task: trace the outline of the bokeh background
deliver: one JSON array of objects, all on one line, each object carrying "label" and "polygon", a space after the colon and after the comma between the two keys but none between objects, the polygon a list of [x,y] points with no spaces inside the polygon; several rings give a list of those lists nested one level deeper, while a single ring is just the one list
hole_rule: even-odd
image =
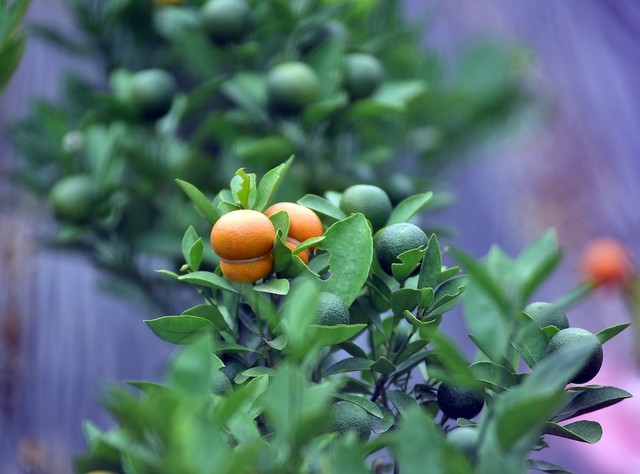
[{"label": "bokeh background", "polygon": [[[476,256],[484,255],[494,242],[513,254],[543,230],[554,226],[567,255],[560,269],[538,296],[550,300],[572,287],[578,279],[577,259],[586,241],[606,234],[623,241],[637,259],[640,228],[640,132],[640,89],[636,86],[639,67],[633,57],[640,47],[640,4],[635,0],[567,0],[560,2],[515,2],[511,0],[407,0],[407,14],[425,24],[425,42],[451,56],[475,38],[488,36],[523,45],[529,50],[533,63],[531,83],[548,105],[548,120],[504,143],[477,152],[479,158],[449,169],[446,176],[458,198],[455,204],[434,219],[456,228],[455,242]],[[23,63],[0,101],[0,384],[0,472],[69,473],[69,458],[84,448],[81,420],[89,418],[104,426],[109,422],[95,402],[105,383],[127,379],[158,379],[171,348],[156,339],[140,320],[152,316],[99,290],[101,276],[81,254],[45,247],[43,238],[53,225],[46,207],[23,194],[9,182],[8,172],[18,159],[8,145],[7,124],[23,114],[34,97],[56,97],[61,73],[68,68],[83,69],[89,77],[94,73],[92,64],[78,63],[34,38],[29,42]],[[595,415],[605,432],[598,446],[579,446],[554,439],[549,458],[578,473],[640,473],[640,454],[634,445],[640,437],[640,403],[631,399]],[[606,348],[604,368],[593,383],[614,384],[634,394],[640,393],[633,334],[630,330]],[[568,311],[572,323],[594,331],[629,319],[630,315],[617,291],[601,290],[589,301]],[[30,20],[53,22],[74,29],[57,0],[34,0],[29,15]],[[445,328],[464,338],[462,319],[444,321]]]}]

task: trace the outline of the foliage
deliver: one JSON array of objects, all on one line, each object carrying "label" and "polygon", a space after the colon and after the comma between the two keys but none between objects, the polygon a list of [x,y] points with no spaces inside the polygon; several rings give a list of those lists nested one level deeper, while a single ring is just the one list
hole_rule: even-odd
[{"label": "foliage", "polygon": [[[524,68],[519,49],[488,42],[476,43],[445,69],[443,55],[422,42],[423,29],[404,19],[400,0],[303,0],[249,0],[249,20],[236,22],[231,40],[212,35],[204,1],[66,0],[78,31],[69,31],[47,24],[33,25],[38,36],[97,66],[98,77],[92,80],[69,72],[65,89],[58,103],[36,102],[29,116],[16,125],[11,135],[24,160],[17,179],[29,189],[43,196],[59,181],[71,175],[89,175],[99,196],[85,219],[69,219],[59,212],[56,242],[89,251],[100,265],[124,279],[121,289],[141,288],[155,304],[163,301],[168,289],[137,262],[141,253],[179,259],[179,239],[183,228],[196,220],[191,208],[171,183],[174,178],[186,180],[213,195],[225,186],[225,179],[243,164],[262,174],[295,153],[298,158],[279,194],[284,201],[306,193],[321,194],[329,189],[340,191],[355,182],[378,182],[396,203],[426,185],[415,177],[435,177],[437,171],[478,144],[507,130],[512,118],[533,102],[523,83]],[[292,114],[274,107],[269,71],[284,62],[304,63],[318,77],[318,98]],[[166,71],[178,84],[174,96],[169,79],[149,79],[148,69]],[[379,84],[376,69],[371,73],[371,61],[381,66],[384,80]],[[407,167],[419,170],[410,178],[400,172]],[[356,94],[352,89],[355,76],[361,86]],[[349,77],[345,77],[345,64],[349,58]],[[153,114],[141,109],[140,103],[151,108]]]},{"label": "foliage", "polygon": [[8,4],[6,0],[0,0],[0,92],[4,89],[16,68],[22,56],[26,42],[26,38],[18,30],[21,22],[29,7],[30,0],[15,0]]},{"label": "foliage", "polygon": [[[535,456],[553,436],[589,443],[597,443],[603,431],[597,422],[576,418],[621,401],[631,395],[618,387],[566,384],[585,365],[590,349],[578,343],[547,354],[547,344],[559,328],[542,327],[523,310],[561,259],[555,233],[549,230],[512,259],[496,246],[480,261],[459,250],[443,250],[435,233],[426,245],[404,252],[392,266],[394,278],[383,272],[373,255],[372,227],[361,213],[345,215],[339,211],[339,194],[300,198],[320,214],[327,228],[307,266],[284,245],[288,226],[286,213],[272,215],[276,230],[275,273],[254,284],[229,282],[215,266],[212,272],[202,267],[202,238],[190,226],[183,240],[184,265],[164,274],[193,286],[203,300],[183,313],[146,321],[153,332],[167,342],[184,345],[171,360],[164,383],[130,382],[139,394],[114,387],[102,402],[119,424],[105,434],[92,424],[85,425],[90,448],[75,460],[76,471],[107,470],[130,473],[163,472],[271,473],[386,472],[388,467],[402,473],[434,472],[463,473],[527,472],[528,467],[546,472],[567,472]],[[276,187],[291,164],[291,160],[260,178],[239,169],[230,186],[211,200],[186,183],[181,184],[203,215],[214,218],[239,207],[262,211],[276,195]],[[485,401],[479,415],[469,419],[448,419],[438,405],[440,387],[471,390]],[[330,431],[331,407],[339,401],[353,402],[368,413],[373,437]],[[461,302],[469,333],[478,350],[475,360],[469,363],[456,343],[438,328],[443,318],[456,317],[454,310]],[[315,324],[315,309],[320,291],[337,294],[350,309],[350,323],[327,326]],[[431,194],[411,197],[396,206],[386,225],[408,221],[428,203]],[[584,283],[540,311],[557,312],[586,297],[592,287]],[[211,387],[222,366],[240,360],[243,364],[224,391]],[[610,327],[597,334],[602,344],[624,328]],[[474,440],[462,446],[455,432],[463,426]],[[465,269],[442,265],[449,252]]]}]

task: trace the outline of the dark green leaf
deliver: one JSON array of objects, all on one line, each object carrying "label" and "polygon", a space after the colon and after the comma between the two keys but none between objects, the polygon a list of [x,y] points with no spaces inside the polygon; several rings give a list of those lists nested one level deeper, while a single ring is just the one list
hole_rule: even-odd
[{"label": "dark green leaf", "polygon": [[407,413],[418,407],[417,401],[412,397],[404,392],[396,390],[391,390],[386,392],[387,396],[389,400],[394,406],[402,417],[406,417]]},{"label": "dark green leaf", "polygon": [[279,295],[287,295],[289,291],[289,281],[286,279],[274,279],[269,280],[265,283],[255,286],[253,289],[258,292]]},{"label": "dark green leaf", "polygon": [[501,391],[508,388],[517,383],[517,382],[512,372],[500,365],[490,361],[480,361],[472,364],[469,368],[472,373],[478,380],[486,383],[495,391]]},{"label": "dark green leaf", "polygon": [[214,273],[202,271],[198,271],[192,273],[180,276],[178,279],[194,285],[203,286],[211,288],[229,291],[235,293],[239,292],[224,278]]},{"label": "dark green leaf", "polygon": [[220,214],[208,198],[194,186],[188,182],[177,179],[176,181],[190,199],[200,214],[204,217],[213,225],[220,218]]},{"label": "dark green leaf", "polygon": [[426,248],[418,248],[409,250],[398,255],[398,259],[402,263],[393,263],[391,265],[393,276],[398,282],[403,282],[411,276],[417,268],[421,261],[426,251]]},{"label": "dark green leaf", "polygon": [[438,278],[441,272],[442,264],[441,253],[436,234],[432,234],[429,239],[427,248],[420,271],[418,282],[418,288],[422,288],[426,287],[431,288],[436,288]]},{"label": "dark green leaf", "polygon": [[156,336],[165,341],[176,344],[184,344],[192,341],[198,335],[205,331],[211,330],[215,327],[209,320],[198,316],[183,315],[179,316],[166,316],[150,320],[144,321],[150,328]]},{"label": "dark green leaf", "polygon": [[262,213],[267,208],[278,189],[282,181],[294,158],[290,157],[287,161],[272,169],[265,174],[260,181],[257,190],[257,197],[254,209]]},{"label": "dark green leaf", "polygon": [[403,288],[393,292],[391,299],[391,308],[395,317],[398,319],[402,317],[405,311],[413,312],[417,306],[421,294],[419,290],[407,288]]},{"label": "dark green leaf", "polygon": [[631,323],[623,323],[617,325],[606,328],[597,333],[596,336],[602,345],[603,344],[611,339],[631,325]]},{"label": "dark green leaf", "polygon": [[433,197],[433,191],[425,193],[411,196],[402,201],[393,209],[392,213],[387,222],[388,225],[407,222],[425,206],[430,202]]},{"label": "dark green leaf", "polygon": [[380,373],[384,375],[390,375],[394,373],[396,369],[395,365],[385,357],[381,357],[371,366],[371,370]]},{"label": "dark green leaf", "polygon": [[519,326],[519,330],[513,343],[514,347],[522,357],[529,367],[532,368],[541,360],[545,357],[548,343],[546,335],[540,327],[537,321],[532,318],[525,313],[520,314],[523,319]]},{"label": "dark green leaf", "polygon": [[362,371],[369,370],[374,363],[375,362],[367,358],[356,357],[352,357],[339,361],[323,371],[323,376],[328,376],[339,373],[356,372]]},{"label": "dark green leaf", "polygon": [[351,402],[361,407],[369,413],[375,417],[381,419],[383,418],[383,414],[381,410],[375,403],[371,401],[367,398],[361,396],[344,393],[339,393],[337,397]]},{"label": "dark green leaf", "polygon": [[197,316],[209,320],[217,329],[224,331],[230,331],[229,325],[220,311],[216,306],[205,304],[201,304],[185,310],[182,314],[184,315]]},{"label": "dark green leaf", "polygon": [[554,416],[553,421],[562,421],[596,411],[615,404],[623,400],[632,396],[629,392],[615,387],[606,386],[604,387],[585,387],[572,398],[564,408]]},{"label": "dark green leaf", "polygon": [[591,444],[597,443],[602,438],[602,428],[600,424],[594,421],[582,420],[562,426],[556,423],[546,422],[543,433],[577,441],[585,442]]},{"label": "dark green leaf", "polygon": [[330,253],[329,268],[330,275],[328,279],[319,281],[321,291],[333,293],[340,297],[347,306],[351,305],[362,289],[368,277],[373,256],[373,242],[370,228],[366,219],[362,214],[356,214],[335,223],[325,231],[325,238],[317,247]]},{"label": "dark green leaf", "polygon": [[561,466],[544,461],[540,460],[528,460],[528,467],[534,470],[551,474],[572,474],[571,472]]},{"label": "dark green leaf", "polygon": [[279,351],[283,350],[286,346],[288,342],[288,339],[286,335],[281,335],[270,341],[266,341],[267,344],[274,349]]},{"label": "dark green leaf", "polygon": [[328,200],[317,195],[307,194],[297,201],[297,203],[309,208],[321,214],[332,218],[336,220],[341,220],[348,217],[344,212]]},{"label": "dark green leaf", "polygon": [[342,325],[328,326],[312,325],[314,332],[314,343],[323,346],[332,346],[351,339],[361,332],[366,328],[366,324],[357,324],[353,325]]},{"label": "dark green leaf", "polygon": [[392,427],[395,422],[395,418],[392,412],[388,408],[384,407],[379,407],[382,414],[382,418],[374,417],[370,417],[371,424],[373,432],[378,434],[383,433],[387,431]]}]

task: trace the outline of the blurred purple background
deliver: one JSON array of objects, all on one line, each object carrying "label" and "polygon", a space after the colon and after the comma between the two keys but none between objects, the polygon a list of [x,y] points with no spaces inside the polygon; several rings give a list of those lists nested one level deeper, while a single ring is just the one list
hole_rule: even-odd
[{"label": "blurred purple background", "polygon": [[[591,238],[609,234],[625,243],[637,259],[640,228],[640,89],[635,85],[640,67],[635,56],[640,47],[640,3],[635,0],[569,0],[550,2],[499,0],[414,0],[406,2],[412,18],[425,18],[427,44],[452,54],[475,37],[488,35],[523,45],[531,49],[533,66],[532,83],[554,106],[550,122],[511,143],[503,144],[482,159],[448,171],[448,177],[458,195],[458,203],[439,218],[457,228],[456,243],[477,256],[485,254],[494,242],[513,254],[548,227],[556,228],[567,255],[559,272],[537,296],[541,299],[554,299],[578,282],[577,261],[582,246]],[[38,96],[54,97],[58,88],[58,73],[68,67],[83,67],[34,40],[30,42],[22,65],[0,102],[0,407],[0,472],[67,473],[70,456],[84,447],[80,424],[86,417],[106,426],[107,419],[94,402],[105,382],[139,378],[158,379],[170,348],[156,340],[143,324],[141,310],[109,298],[96,287],[101,277],[80,255],[43,248],[39,239],[47,230],[47,209],[36,210],[26,196],[17,200],[5,174],[12,161],[5,134],[7,122],[24,113],[29,101]],[[553,440],[549,458],[579,473],[631,474],[640,471],[640,455],[633,444],[639,439],[640,405],[634,398],[590,417],[603,423],[604,439],[593,447]],[[633,335],[630,331],[606,347],[604,368],[593,383],[614,384],[633,393],[640,393],[637,369],[632,362]],[[587,303],[568,311],[572,323],[594,331],[630,318],[617,292],[602,290]],[[30,19],[68,24],[57,1],[33,0]],[[445,328],[457,334],[465,333],[460,319],[445,321]]]}]

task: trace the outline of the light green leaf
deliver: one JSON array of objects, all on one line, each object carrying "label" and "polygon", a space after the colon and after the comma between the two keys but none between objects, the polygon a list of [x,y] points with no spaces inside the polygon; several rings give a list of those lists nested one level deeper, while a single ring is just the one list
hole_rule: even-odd
[{"label": "light green leaf", "polygon": [[347,215],[340,209],[328,200],[317,195],[307,194],[298,200],[297,203],[313,210],[321,214],[332,218],[336,220],[341,220],[347,218]]},{"label": "light green leaf", "polygon": [[179,316],[165,316],[158,318],[144,321],[150,328],[156,336],[165,341],[176,344],[184,344],[192,341],[198,335],[205,331],[213,330],[214,326],[210,321],[202,317],[187,315]]},{"label": "light green leaf", "polygon": [[294,159],[292,156],[285,162],[267,172],[261,179],[257,189],[257,197],[254,209],[262,213],[269,205],[271,200],[277,191],[285,175]]},{"label": "light green leaf", "polygon": [[188,182],[177,179],[176,182],[188,196],[200,214],[204,217],[213,225],[220,218],[220,214],[208,198],[194,186]]},{"label": "light green leaf", "polygon": [[407,222],[425,206],[430,202],[433,197],[433,191],[421,194],[411,196],[400,202],[393,210],[387,222],[387,226],[394,224]]}]

